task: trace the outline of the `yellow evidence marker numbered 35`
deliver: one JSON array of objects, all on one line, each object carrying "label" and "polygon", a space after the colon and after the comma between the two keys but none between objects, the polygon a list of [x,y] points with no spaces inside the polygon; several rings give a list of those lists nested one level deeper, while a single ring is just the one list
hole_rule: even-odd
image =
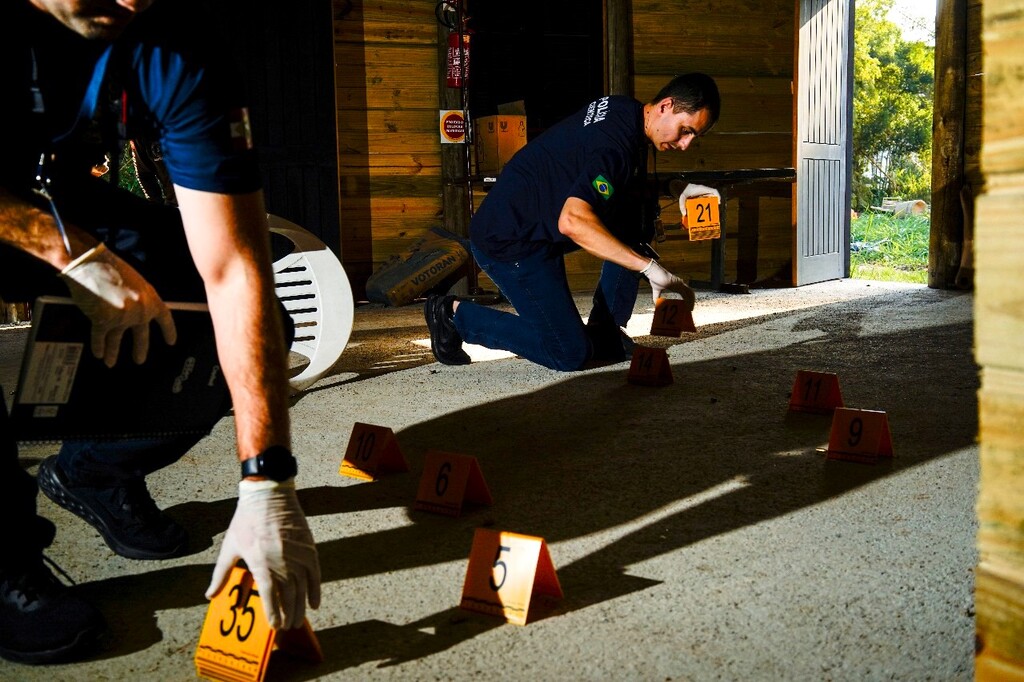
[{"label": "yellow evidence marker numbered 35", "polygon": [[226,584],[210,602],[194,658],[198,677],[212,680],[262,682],[276,639],[280,648],[316,662],[322,661],[322,653],[315,635],[307,620],[301,629],[277,632],[270,627],[266,619],[258,590],[250,572],[237,565],[232,571]]}]

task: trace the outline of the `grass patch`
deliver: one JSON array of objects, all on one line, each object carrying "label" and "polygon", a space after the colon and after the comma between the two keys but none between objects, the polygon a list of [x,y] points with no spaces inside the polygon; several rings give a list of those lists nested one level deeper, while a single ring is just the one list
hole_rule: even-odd
[{"label": "grass patch", "polygon": [[930,233],[930,216],[909,216],[897,218],[888,213],[865,212],[851,221],[851,278],[918,283],[927,283],[928,267],[928,253]]}]

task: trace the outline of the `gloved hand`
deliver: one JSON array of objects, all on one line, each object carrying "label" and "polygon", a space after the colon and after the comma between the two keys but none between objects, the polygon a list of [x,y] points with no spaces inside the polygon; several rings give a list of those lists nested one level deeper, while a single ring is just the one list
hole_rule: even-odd
[{"label": "gloved hand", "polygon": [[692,289],[681,279],[668,271],[652,259],[646,268],[639,273],[650,282],[654,301],[661,297],[663,291],[668,290],[680,294],[688,310],[693,310],[695,303],[695,295]]},{"label": "gloved hand", "polygon": [[679,204],[681,215],[686,216],[686,201],[691,198],[699,196],[715,196],[721,202],[721,196],[717,189],[701,185],[691,183],[686,186],[680,195],[679,200]]},{"label": "gloved hand", "polygon": [[244,560],[258,588],[268,623],[273,629],[292,629],[304,625],[307,594],[310,607],[318,609],[320,601],[320,571],[316,546],[297,498],[293,479],[284,482],[243,480],[239,484],[239,496],[236,510],[225,536],[206,597],[211,600],[222,587],[238,559]]},{"label": "gloved hand", "polygon": [[91,349],[94,356],[103,359],[107,367],[113,367],[116,362],[122,338],[126,330],[131,328],[133,333],[133,359],[138,365],[145,361],[149,347],[150,321],[156,320],[167,343],[173,345],[176,340],[176,331],[170,311],[150,284],[131,266],[100,243],[77,258],[62,270],[60,274],[67,284],[74,302],[91,321]]}]

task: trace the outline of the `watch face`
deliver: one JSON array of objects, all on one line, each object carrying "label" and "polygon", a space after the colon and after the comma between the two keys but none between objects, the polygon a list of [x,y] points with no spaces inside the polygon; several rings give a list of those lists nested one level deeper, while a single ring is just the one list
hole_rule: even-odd
[{"label": "watch face", "polygon": [[295,476],[297,472],[297,463],[295,459],[287,449],[279,446],[274,446],[255,457],[242,462],[242,476],[264,476],[279,483]]}]

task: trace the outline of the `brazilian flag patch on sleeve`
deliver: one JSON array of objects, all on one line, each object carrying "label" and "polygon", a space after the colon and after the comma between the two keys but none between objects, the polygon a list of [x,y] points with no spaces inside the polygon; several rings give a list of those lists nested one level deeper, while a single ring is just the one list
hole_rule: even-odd
[{"label": "brazilian flag patch on sleeve", "polygon": [[598,175],[593,181],[592,184],[598,193],[606,200],[610,199],[614,191],[614,189],[609,181],[602,175]]}]

